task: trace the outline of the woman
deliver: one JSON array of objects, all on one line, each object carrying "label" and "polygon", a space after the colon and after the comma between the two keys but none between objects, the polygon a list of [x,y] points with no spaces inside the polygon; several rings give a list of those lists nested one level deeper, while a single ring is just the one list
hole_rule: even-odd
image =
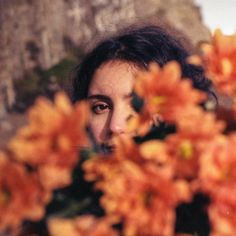
[{"label": "woman", "polygon": [[210,82],[204,77],[202,69],[196,66],[187,63],[186,59],[189,55],[182,45],[174,38],[168,34],[162,29],[156,26],[146,26],[128,31],[120,35],[109,38],[99,44],[89,53],[78,67],[74,79],[72,98],[74,102],[78,100],[88,99],[92,112],[90,123],[90,128],[96,143],[107,150],[112,150],[114,147],[111,140],[114,135],[131,135],[126,133],[126,123],[135,113],[130,104],[133,84],[136,74],[141,70],[146,70],[150,62],[157,62],[161,67],[170,61],[175,60],[179,62],[182,70],[182,76],[190,78],[193,82],[194,87],[205,91],[209,91]]}]

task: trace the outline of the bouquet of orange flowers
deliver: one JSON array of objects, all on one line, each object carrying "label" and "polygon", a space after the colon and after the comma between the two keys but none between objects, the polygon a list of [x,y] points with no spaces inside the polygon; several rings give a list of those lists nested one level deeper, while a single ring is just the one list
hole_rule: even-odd
[{"label": "bouquet of orange flowers", "polygon": [[[226,96],[230,104],[227,109],[223,109],[212,100],[208,99],[206,94],[193,88],[190,80],[182,79],[180,67],[176,62],[170,62],[162,68],[155,64],[151,64],[148,71],[138,75],[134,88],[135,94],[134,107],[140,99],[138,115],[129,121],[128,128],[138,134],[137,138],[115,137],[116,147],[113,153],[105,154],[97,153],[87,129],[89,110],[85,102],[72,105],[64,93],[58,93],[52,102],[40,97],[28,112],[29,121],[27,125],[20,129],[0,154],[0,235],[6,235],[103,236],[117,235],[132,236],[157,236],[190,235],[232,236],[236,234],[236,152],[236,135],[235,131],[236,117],[236,35],[226,36],[217,30],[212,38],[212,42],[202,44],[202,55],[189,58],[189,62],[200,64],[205,70],[207,77],[211,79],[218,94]],[[150,128],[150,121],[157,114],[163,120],[156,129]]]}]

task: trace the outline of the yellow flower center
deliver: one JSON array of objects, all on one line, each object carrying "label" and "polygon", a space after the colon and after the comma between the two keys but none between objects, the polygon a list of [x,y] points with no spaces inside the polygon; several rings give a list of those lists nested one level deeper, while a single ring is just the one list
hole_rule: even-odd
[{"label": "yellow flower center", "polygon": [[10,192],[5,189],[6,190],[2,190],[0,193],[0,205],[2,205],[6,204],[9,200],[10,196]]},{"label": "yellow flower center", "polygon": [[226,76],[227,76],[231,75],[233,68],[231,61],[227,58],[223,58],[221,62],[222,73]]},{"label": "yellow flower center", "polygon": [[179,148],[179,152],[181,157],[186,160],[192,159],[191,158],[193,154],[193,150],[192,143],[190,141],[186,140],[182,142]]},{"label": "yellow flower center", "polygon": [[156,96],[152,98],[152,103],[156,104],[154,105],[159,105],[165,102],[166,98],[165,96]]}]

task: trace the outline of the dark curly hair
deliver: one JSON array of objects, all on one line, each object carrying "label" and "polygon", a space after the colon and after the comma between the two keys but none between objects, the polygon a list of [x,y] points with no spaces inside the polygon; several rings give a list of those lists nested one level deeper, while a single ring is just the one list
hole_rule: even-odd
[{"label": "dark curly hair", "polygon": [[82,62],[75,70],[73,78],[71,95],[73,102],[84,99],[86,98],[91,81],[96,70],[104,63],[113,60],[120,60],[132,63],[142,68],[146,68],[150,62],[157,62],[161,67],[170,61],[175,60],[179,62],[182,70],[182,76],[189,78],[193,81],[193,87],[200,89],[210,93],[210,82],[204,75],[202,68],[188,63],[186,60],[189,55],[187,51],[178,40],[169,34],[163,29],[157,26],[145,26],[126,31],[117,36],[114,36],[107,39],[98,44],[91,52],[89,52]]}]

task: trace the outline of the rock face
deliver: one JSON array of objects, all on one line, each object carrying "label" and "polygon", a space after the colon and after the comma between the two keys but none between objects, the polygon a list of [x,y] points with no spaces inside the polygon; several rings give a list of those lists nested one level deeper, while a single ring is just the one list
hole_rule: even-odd
[{"label": "rock face", "polygon": [[14,102],[14,92],[12,88],[12,80],[23,78],[26,72],[38,67],[44,69],[49,68],[66,56],[68,49],[74,46],[86,48],[100,38],[130,24],[137,22],[147,22],[150,20],[154,23],[170,25],[182,33],[194,45],[202,40],[208,40],[210,35],[209,31],[202,23],[200,12],[199,8],[195,5],[193,0],[90,0],[42,0],[38,1],[30,0],[0,0],[0,83],[0,108],[3,114],[6,107],[10,107]]}]

